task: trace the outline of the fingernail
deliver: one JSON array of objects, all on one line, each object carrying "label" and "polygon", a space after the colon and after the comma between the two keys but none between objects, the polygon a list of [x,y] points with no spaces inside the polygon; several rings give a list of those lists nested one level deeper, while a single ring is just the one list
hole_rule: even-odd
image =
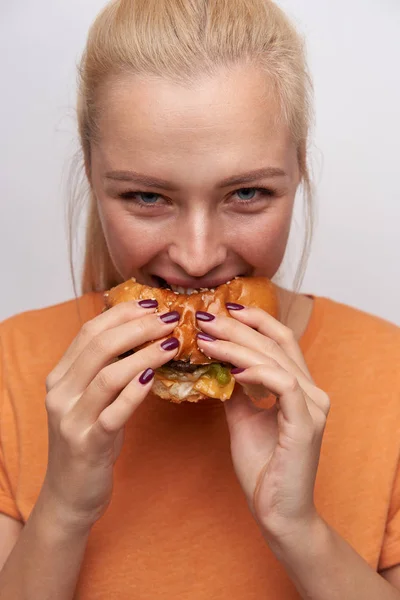
[{"label": "fingernail", "polygon": [[232,373],[230,374],[236,375],[241,373],[245,371],[245,369],[243,368],[232,368],[230,372]]},{"label": "fingernail", "polygon": [[170,351],[178,348],[179,346],[179,342],[177,338],[173,337],[171,337],[161,343],[161,348],[166,351]]},{"label": "fingernail", "polygon": [[210,342],[215,341],[216,341],[216,338],[208,334],[203,332],[199,332],[197,335],[197,338],[201,340]]},{"label": "fingernail", "polygon": [[153,378],[155,374],[154,370],[150,368],[148,368],[143,372],[139,378],[139,382],[144,385],[150,382]]},{"label": "fingernail", "polygon": [[153,299],[145,299],[138,302],[138,303],[141,307],[146,309],[155,308],[159,305],[158,304],[157,300]]},{"label": "fingernail", "polygon": [[207,312],[201,311],[196,311],[195,315],[198,320],[207,322],[211,321],[215,319],[215,316]]},{"label": "fingernail", "polygon": [[228,302],[227,304],[226,302],[226,308],[229,310],[241,310],[245,308],[243,305],[235,303]]},{"label": "fingernail", "polygon": [[180,314],[176,311],[172,311],[172,312],[165,313],[159,317],[165,323],[170,324],[168,323],[178,322],[180,318]]}]

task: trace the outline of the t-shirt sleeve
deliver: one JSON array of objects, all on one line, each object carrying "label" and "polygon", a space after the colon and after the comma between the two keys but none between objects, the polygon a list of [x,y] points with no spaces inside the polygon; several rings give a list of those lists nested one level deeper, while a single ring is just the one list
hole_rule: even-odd
[{"label": "t-shirt sleeve", "polygon": [[399,463],[393,487],[388,516],[378,567],[379,571],[392,567],[400,563],[400,461]]},{"label": "t-shirt sleeve", "polygon": [[3,438],[4,430],[7,425],[4,421],[4,412],[3,410],[5,398],[5,383],[3,353],[1,338],[0,336],[0,512],[19,520],[21,520],[21,516],[14,499],[9,479],[6,468],[5,461],[3,443]]}]

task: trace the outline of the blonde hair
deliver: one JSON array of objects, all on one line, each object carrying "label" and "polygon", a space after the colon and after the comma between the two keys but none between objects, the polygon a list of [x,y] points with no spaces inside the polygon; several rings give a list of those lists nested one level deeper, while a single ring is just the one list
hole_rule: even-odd
[{"label": "blonde hair", "polygon": [[[85,250],[81,282],[81,292],[102,291],[122,282],[110,257],[99,216],[95,197],[89,186],[91,143],[96,138],[97,100],[100,86],[112,75],[127,73],[138,75],[153,75],[186,85],[194,84],[199,75],[215,75],[219,68],[249,62],[263,69],[279,101],[281,116],[289,126],[296,146],[305,202],[306,231],[303,249],[294,283],[294,290],[299,289],[305,272],[313,233],[313,197],[307,150],[312,110],[312,84],[308,72],[302,39],[281,9],[271,0],[114,0],[107,5],[98,16],[90,29],[86,47],[80,64],[77,112],[81,150],[77,159],[82,169],[75,163],[74,193],[70,195],[68,210],[70,262],[75,291],[76,283],[74,272],[74,238],[82,208],[86,208]],[[86,193],[81,189],[86,179]]]}]

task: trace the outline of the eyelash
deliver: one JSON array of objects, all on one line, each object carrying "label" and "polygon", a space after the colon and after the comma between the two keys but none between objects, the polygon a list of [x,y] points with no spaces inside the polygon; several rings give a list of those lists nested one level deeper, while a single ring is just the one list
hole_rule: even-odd
[{"label": "eyelash", "polygon": [[[150,194],[161,197],[160,195],[142,191],[138,190],[136,191],[130,191],[119,194],[119,198],[128,201],[132,202],[141,208],[148,209],[152,209],[158,206],[158,203],[147,204],[137,200],[135,197],[140,194]],[[250,187],[246,188],[240,188],[236,190],[232,193],[236,193],[242,191],[255,191],[259,193],[262,197],[275,197],[277,194],[276,190],[271,188],[255,187]],[[257,198],[246,200],[238,200],[239,204],[244,205],[248,204],[249,205],[256,202],[261,199],[256,197]]]}]

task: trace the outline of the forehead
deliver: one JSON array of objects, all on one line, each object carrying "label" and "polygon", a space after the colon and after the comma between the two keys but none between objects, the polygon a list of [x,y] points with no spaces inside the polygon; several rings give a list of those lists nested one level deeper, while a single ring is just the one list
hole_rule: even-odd
[{"label": "forehead", "polygon": [[122,163],[137,159],[167,163],[172,160],[188,163],[197,159],[212,156],[214,160],[229,160],[231,167],[248,155],[250,161],[258,158],[265,163],[276,163],[269,166],[282,166],[293,158],[293,144],[288,128],[281,118],[281,110],[271,83],[261,70],[247,66],[221,71],[213,77],[201,77],[189,86],[180,85],[171,81],[154,77],[116,76],[108,80],[103,86],[97,99],[98,113],[98,139],[97,150],[108,165],[123,168]]}]

